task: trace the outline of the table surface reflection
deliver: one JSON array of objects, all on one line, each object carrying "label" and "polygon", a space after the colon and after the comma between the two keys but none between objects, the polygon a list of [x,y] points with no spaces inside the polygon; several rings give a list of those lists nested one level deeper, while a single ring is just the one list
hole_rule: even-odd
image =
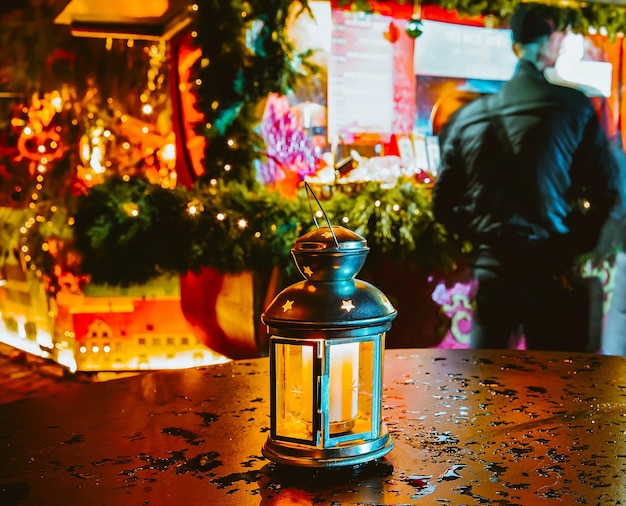
[{"label": "table surface reflection", "polygon": [[175,504],[209,505],[368,504],[495,504],[499,505],[574,504],[625,504],[626,492],[626,358],[547,352],[472,350],[396,349],[385,352],[384,417],[396,445],[386,457],[357,469],[305,470],[273,465],[260,452],[269,432],[269,362],[266,358],[234,362],[189,370],[148,373],[104,383],[86,384],[54,396],[25,399],[0,406],[0,504],[168,505]]}]

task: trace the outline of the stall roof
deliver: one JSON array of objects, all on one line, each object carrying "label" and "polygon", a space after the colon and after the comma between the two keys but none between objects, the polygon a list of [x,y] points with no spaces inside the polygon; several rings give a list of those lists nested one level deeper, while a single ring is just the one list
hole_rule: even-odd
[{"label": "stall roof", "polygon": [[84,0],[69,0],[65,6],[55,19],[55,23],[69,25],[73,35],[91,37],[112,37],[146,39],[150,40],[154,39],[169,38],[181,30],[189,23],[188,8],[188,0],[106,0],[102,1]]},{"label": "stall roof", "polygon": [[[189,6],[188,0],[105,0],[101,1],[87,0],[66,0],[67,4],[56,18],[55,23],[70,25],[73,34],[77,36],[152,39],[168,38],[183,29],[189,22],[188,10]],[[545,3],[571,5],[586,3],[626,6],[626,0],[543,0]],[[18,3],[22,0],[3,0],[12,3]]]}]

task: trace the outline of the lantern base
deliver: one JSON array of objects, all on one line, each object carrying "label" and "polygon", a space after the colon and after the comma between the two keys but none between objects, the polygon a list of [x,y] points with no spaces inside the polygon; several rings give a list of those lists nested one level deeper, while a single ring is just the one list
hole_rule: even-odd
[{"label": "lantern base", "polygon": [[276,441],[269,437],[262,449],[263,455],[268,459],[279,464],[294,466],[323,468],[345,466],[355,466],[382,457],[394,447],[394,441],[383,424],[383,435],[375,440],[353,445],[329,448],[315,448],[288,442]]}]

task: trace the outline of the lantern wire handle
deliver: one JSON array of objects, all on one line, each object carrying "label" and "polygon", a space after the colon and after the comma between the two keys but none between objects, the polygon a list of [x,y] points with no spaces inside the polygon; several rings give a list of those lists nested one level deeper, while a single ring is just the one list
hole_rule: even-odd
[{"label": "lantern wire handle", "polygon": [[316,227],[319,229],[320,227],[313,211],[311,199],[311,195],[314,198],[326,221],[328,225],[333,238],[336,245],[339,249],[339,243],[337,239],[332,226],[329,219],[318,198],[308,182],[304,181],[304,185],[307,193],[307,197],[310,211]]}]

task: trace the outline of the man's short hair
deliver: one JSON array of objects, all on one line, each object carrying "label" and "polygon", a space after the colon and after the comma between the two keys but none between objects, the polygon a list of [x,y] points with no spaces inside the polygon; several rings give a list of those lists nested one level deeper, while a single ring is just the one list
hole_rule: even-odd
[{"label": "man's short hair", "polygon": [[510,18],[510,27],[512,31],[513,39],[515,43],[525,44],[532,43],[543,37],[550,36],[554,30],[554,24],[553,20],[547,17],[541,5],[533,3],[520,3]]}]

